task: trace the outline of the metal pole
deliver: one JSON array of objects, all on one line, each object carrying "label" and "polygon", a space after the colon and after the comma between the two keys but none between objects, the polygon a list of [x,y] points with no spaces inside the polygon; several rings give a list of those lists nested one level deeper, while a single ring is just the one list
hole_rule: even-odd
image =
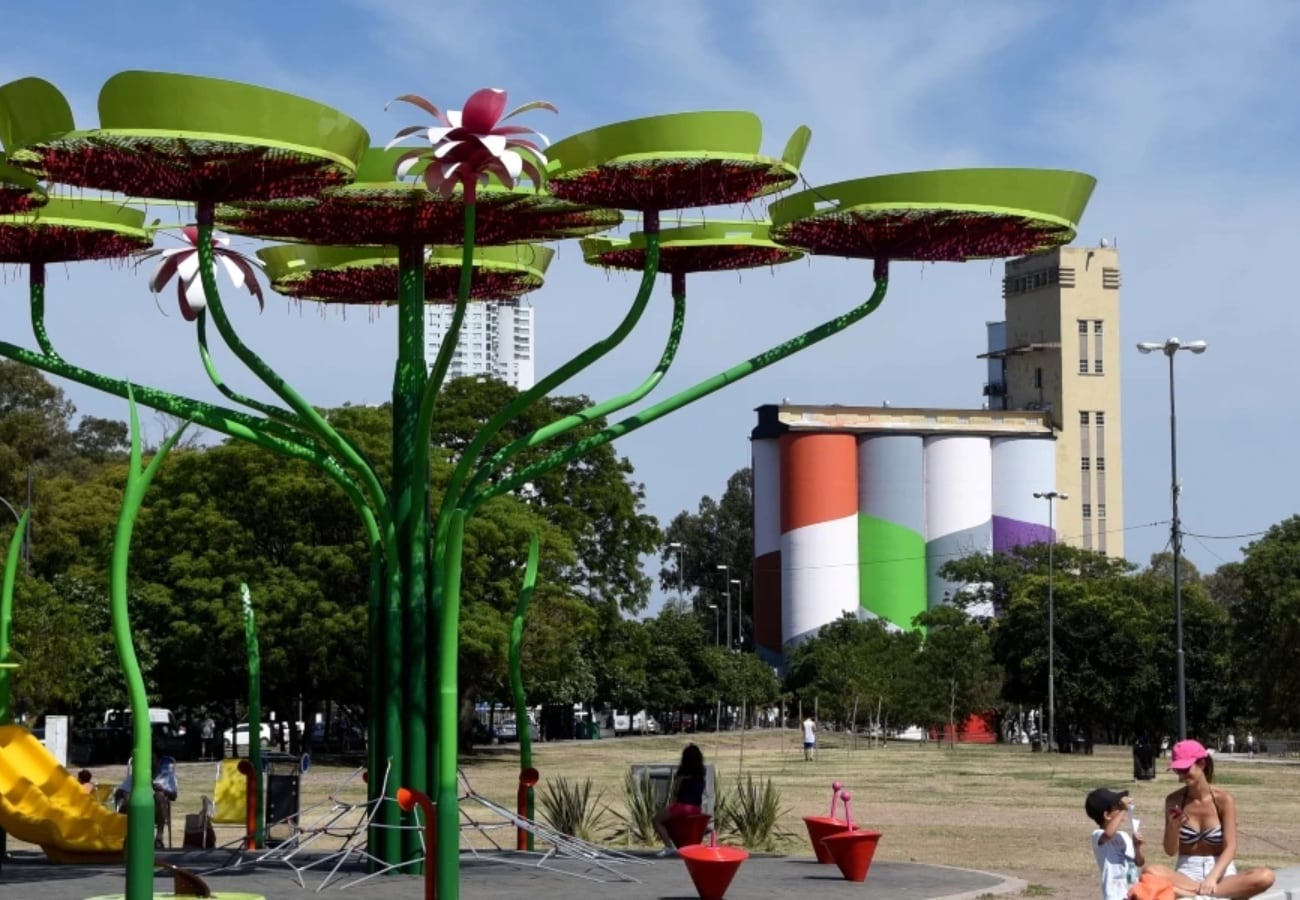
[{"label": "metal pole", "polygon": [[[726,633],[727,639],[726,648],[730,651],[732,642],[732,628],[731,605],[730,580],[728,576],[726,583]],[[729,570],[725,573],[729,576]]]},{"label": "metal pole", "polygon": [[683,560],[684,546],[679,543],[677,548],[678,552],[678,577],[679,599],[679,604],[684,604],[684,595],[683,580],[684,576],[683,569]]},{"label": "metal pole", "polygon": [[1055,498],[1054,493],[1048,495],[1049,513],[1049,590],[1048,605],[1049,673],[1048,697],[1049,709],[1049,729],[1047,747],[1049,753],[1056,745],[1054,683],[1054,546],[1055,542],[1054,523],[1054,504]]},{"label": "metal pole", "polygon": [[1173,580],[1175,611],[1176,643],[1176,692],[1179,740],[1184,740],[1187,736],[1182,594],[1181,596],[1181,547],[1182,539],[1179,510],[1179,497],[1180,491],[1177,473],[1176,413],[1174,362],[1176,350],[1166,352],[1169,362],[1170,432],[1171,462],[1171,502],[1172,506],[1171,539],[1173,559]]}]

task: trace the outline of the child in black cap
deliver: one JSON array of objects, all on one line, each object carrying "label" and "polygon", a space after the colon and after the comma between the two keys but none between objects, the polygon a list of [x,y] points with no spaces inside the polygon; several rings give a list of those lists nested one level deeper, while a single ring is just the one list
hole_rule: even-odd
[{"label": "child in black cap", "polygon": [[1089,793],[1085,801],[1085,811],[1098,827],[1092,831],[1091,846],[1100,871],[1103,900],[1124,900],[1133,884],[1137,882],[1140,868],[1145,865],[1140,833],[1132,835],[1120,830],[1132,804],[1127,791],[1118,792],[1105,788],[1099,788]]}]

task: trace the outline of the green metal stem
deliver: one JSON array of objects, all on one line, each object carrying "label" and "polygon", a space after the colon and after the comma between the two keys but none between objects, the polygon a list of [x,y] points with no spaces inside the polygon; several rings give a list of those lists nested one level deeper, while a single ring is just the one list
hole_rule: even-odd
[{"label": "green metal stem", "polygon": [[44,323],[45,303],[46,268],[44,262],[32,262],[29,267],[29,296],[31,319],[35,338],[43,353],[55,360],[62,359],[54,348],[50,340]]},{"label": "green metal stem", "polygon": [[[404,722],[402,737],[403,780],[399,784],[423,791],[427,789],[429,753],[427,733],[427,652],[428,640],[426,576],[428,568],[427,531],[430,483],[428,431],[419,427],[423,401],[430,382],[425,355],[425,288],[424,245],[415,241],[399,247],[398,326],[397,354],[393,382],[393,514],[403,575],[400,613],[388,621],[390,645],[401,647],[400,696],[403,703],[387,711]],[[399,832],[401,860],[420,859],[420,835],[417,829]]]},{"label": "green metal stem", "polygon": [[[444,336],[422,394],[415,432],[415,465],[422,471],[430,471],[429,455],[431,442],[431,428],[437,400],[453,357],[469,302],[472,283],[476,220],[476,206],[473,193],[467,193],[464,208],[462,258],[456,305],[448,331]],[[435,549],[433,557],[429,559],[429,543],[431,491],[426,495],[421,517],[412,533],[412,554],[421,553],[429,560],[428,571],[432,573],[428,580],[424,622],[426,647],[437,647],[439,642],[437,612],[441,607],[442,578],[440,574],[441,552],[439,547]],[[427,744],[428,756],[426,774],[438,772],[439,740]],[[427,690],[422,684],[417,697],[428,703]],[[427,660],[421,659],[422,671],[427,675]]]},{"label": "green metal stem", "polygon": [[[520,744],[520,772],[532,767],[531,723],[529,719],[522,674],[522,642],[525,618],[535,587],[539,561],[539,536],[535,531],[531,535],[522,588],[512,623],[509,650],[509,676],[515,707],[516,729]],[[530,786],[527,790],[527,817],[531,820],[534,815],[535,789]],[[527,850],[534,850],[534,835],[530,830],[527,837]]]},{"label": "green metal stem", "polygon": [[686,311],[685,273],[673,272],[672,277],[673,314],[669,334],[659,361],[650,375],[632,391],[597,404],[538,429],[534,434],[519,438],[492,456],[476,473],[464,493],[472,497],[486,480],[518,453],[560,436],[581,425],[625,408],[640,400],[659,384],[671,366],[680,344]]},{"label": "green metal stem", "polygon": [[[12,618],[16,577],[30,510],[25,510],[19,519],[8,548],[3,579],[3,586],[0,590],[0,664],[6,664],[10,662]],[[10,668],[0,665],[0,727],[12,724]]]},{"label": "green metal stem", "polygon": [[875,269],[875,289],[867,300],[852,310],[730,368],[611,426],[564,449],[556,451],[487,489],[469,500],[465,507],[471,513],[487,500],[515,489],[543,473],[659,419],[732,383],[750,375],[841,331],[872,313],[883,302],[888,286],[887,261],[877,259]]},{"label": "green metal stem", "polygon": [[438,545],[452,509],[462,503],[462,488],[471,469],[492,438],[511,421],[538,400],[579,372],[587,368],[606,355],[628,335],[640,319],[652,293],[660,257],[660,233],[658,212],[646,212],[643,230],[646,243],[646,260],[639,289],[631,307],[619,325],[605,338],[598,341],[520,394],[501,410],[477,433],[462,456],[449,482],[440,513],[436,538]]},{"label": "green metal stem", "polygon": [[202,363],[211,382],[221,394],[234,403],[251,408],[265,415],[270,419],[280,421],[291,425],[296,423],[291,411],[267,404],[234,391],[224,381],[217,370],[208,346],[206,326],[206,309],[199,312],[196,324],[196,334]]},{"label": "green metal stem", "polygon": [[381,520],[390,515],[387,496],[374,471],[350,443],[343,439],[331,425],[277,373],[244,343],[235,331],[224,309],[216,281],[214,267],[215,256],[212,243],[213,207],[211,203],[201,203],[197,211],[197,247],[200,277],[214,323],[228,347],[263,383],[282,399],[343,463],[358,476],[374,508],[381,513]]},{"label": "green metal stem", "polygon": [[[214,206],[204,201],[196,209],[199,273],[213,321],[226,344],[237,358],[300,417],[304,426],[314,433],[359,480],[371,506],[378,514],[383,534],[388,577],[388,601],[380,631],[380,645],[371,649],[381,657],[384,668],[383,689],[385,693],[385,740],[378,750],[390,760],[389,782],[395,788],[403,783],[404,774],[400,740],[401,680],[401,644],[392,645],[390,639],[396,631],[400,635],[402,577],[398,540],[389,499],[372,466],[304,399],[280,376],[240,339],[224,310],[215,277],[212,239]],[[383,803],[371,835],[381,858],[390,861],[396,859],[400,833],[393,826],[399,823],[396,804]],[[372,791],[378,791],[377,783],[371,782]]]},{"label": "green metal stem", "polygon": [[246,583],[240,583],[240,591],[245,627],[246,648],[248,661],[248,733],[249,761],[254,773],[255,789],[255,828],[253,836],[258,848],[265,848],[264,812],[265,808],[263,765],[260,742],[261,707],[260,651],[256,625],[255,613],[249,589]]},{"label": "green metal stem", "polygon": [[443,560],[442,623],[438,649],[438,678],[437,759],[438,771],[436,805],[436,886],[438,900],[458,900],[459,890],[460,817],[457,786],[458,697],[458,628],[465,512],[458,509],[451,514]]},{"label": "green metal stem", "polygon": [[152,786],[152,736],[145,683],[133,643],[128,608],[128,569],[132,531],[147,489],[168,454],[186,429],[184,425],[164,441],[148,465],[141,470],[141,452],[138,408],[129,390],[131,435],[130,463],[125,491],[114,538],[110,576],[110,598],[113,635],[127,686],[133,726],[132,787],[128,800],[128,824],[126,844],[126,900],[151,900],[153,893],[154,796]]}]

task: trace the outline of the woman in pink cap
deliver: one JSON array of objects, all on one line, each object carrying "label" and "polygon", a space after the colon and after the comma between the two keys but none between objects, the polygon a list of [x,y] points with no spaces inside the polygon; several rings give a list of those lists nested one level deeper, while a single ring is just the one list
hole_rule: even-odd
[{"label": "woman in pink cap", "polygon": [[1167,796],[1163,845],[1165,852],[1177,856],[1175,869],[1150,865],[1145,869],[1170,880],[1179,896],[1192,897],[1248,898],[1267,891],[1274,884],[1274,873],[1269,868],[1258,868],[1239,875],[1234,863],[1237,847],[1237,820],[1235,800],[1229,792],[1213,787],[1213,759],[1203,745],[1194,740],[1182,740],[1172,747],[1170,770],[1176,773],[1183,787]]}]

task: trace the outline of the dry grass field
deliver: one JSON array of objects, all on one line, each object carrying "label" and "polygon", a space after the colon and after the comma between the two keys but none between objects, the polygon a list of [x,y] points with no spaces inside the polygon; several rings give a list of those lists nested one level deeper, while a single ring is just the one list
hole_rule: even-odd
[{"label": "dry grass field", "polygon": [[[1159,861],[1162,800],[1178,783],[1159,763],[1155,782],[1133,782],[1130,751],[1100,746],[1094,756],[1039,754],[1022,747],[960,746],[955,749],[896,742],[879,749],[835,734],[822,734],[816,762],[805,762],[795,731],[757,732],[623,738],[535,745],[534,763],[544,777],[591,778],[607,806],[623,809],[623,779],[632,763],[675,763],[685,742],[693,738],[714,765],[723,791],[745,774],[771,779],[781,792],[786,853],[811,855],[800,817],[827,814],[831,781],[838,780],[853,792],[854,821],[883,832],[877,858],[942,864],[991,870],[1027,880],[1032,895],[1083,900],[1097,896],[1096,871],[1086,840],[1092,827],[1083,811],[1083,798],[1090,788],[1106,785],[1131,790],[1147,835],[1148,859]],[[1239,860],[1246,865],[1300,865],[1300,819],[1296,797],[1300,766],[1219,756],[1216,782],[1236,794],[1241,815]],[[462,763],[477,792],[512,807],[518,773],[518,746],[488,747]],[[200,794],[212,792],[213,764],[181,765],[181,800],[174,806],[175,840],[179,844],[184,813],[197,811]],[[303,779],[304,808],[320,803],[347,777],[346,769],[317,766]],[[95,775],[104,782],[120,776],[120,771],[106,768]],[[353,782],[344,796],[361,800],[360,781]],[[224,841],[236,833],[222,828]]]}]

